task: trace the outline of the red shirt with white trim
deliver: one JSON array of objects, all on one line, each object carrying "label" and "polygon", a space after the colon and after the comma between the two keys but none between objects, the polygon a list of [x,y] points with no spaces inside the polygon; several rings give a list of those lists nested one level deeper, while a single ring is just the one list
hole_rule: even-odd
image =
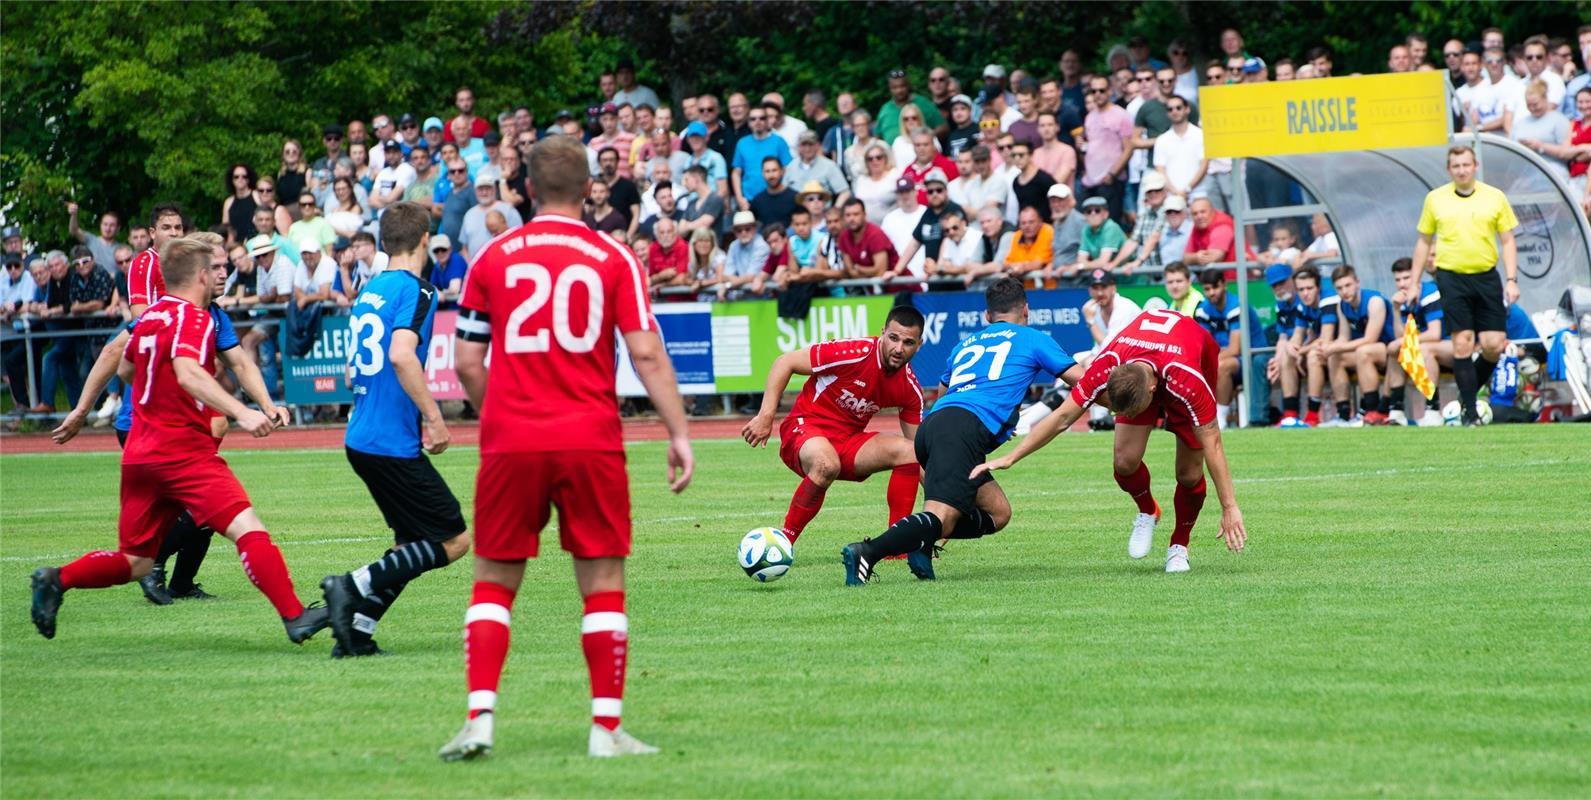
[{"label": "red shirt with white trim", "polygon": [[134,327],[123,357],[133,363],[134,377],[128,395],[134,406],[135,418],[123,454],[122,464],[158,463],[188,460],[214,454],[217,442],[211,435],[211,411],[182,388],[176,376],[175,361],[178,357],[192,358],[209,374],[216,372],[215,322],[207,310],[178,297],[164,296],[148,307]]},{"label": "red shirt with white trim", "polygon": [[[546,213],[489,241],[474,258],[459,304],[486,317],[490,328],[489,375],[481,419],[481,453],[583,450],[621,451],[622,439],[616,391],[616,333],[657,329],[647,301],[645,272],[630,249],[607,234],[593,231],[577,219]],[[461,316],[460,327],[470,323]]]},{"label": "red shirt with white trim", "polygon": [[883,408],[899,408],[901,420],[909,424],[921,424],[923,404],[921,387],[909,364],[893,372],[885,371],[878,339],[839,339],[813,344],[808,351],[813,371],[788,416],[800,419],[801,426],[836,433],[858,433],[866,428],[875,414]]},{"label": "red shirt with white trim", "polygon": [[165,294],[164,278],[160,268],[158,252],[151,247],[136,255],[128,270],[128,301],[130,305],[138,304],[151,305]]},{"label": "red shirt with white trim", "polygon": [[1196,428],[1215,419],[1216,401],[1210,381],[1214,378],[1219,348],[1209,333],[1192,318],[1171,310],[1150,310],[1142,313],[1107,343],[1072,390],[1071,399],[1085,408],[1100,399],[1112,370],[1124,363],[1141,362],[1150,365],[1159,379],[1154,401],[1162,410],[1178,409],[1190,418]]}]

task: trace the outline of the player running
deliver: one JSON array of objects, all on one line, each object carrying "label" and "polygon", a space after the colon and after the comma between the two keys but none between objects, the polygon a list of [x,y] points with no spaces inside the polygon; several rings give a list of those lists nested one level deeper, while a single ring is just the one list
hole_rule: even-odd
[{"label": "player running", "polygon": [[1211,385],[1216,380],[1219,348],[1212,336],[1192,319],[1170,309],[1146,311],[1115,337],[1079,380],[1062,406],[1042,420],[1012,452],[978,466],[972,473],[975,478],[1013,465],[1070,427],[1089,406],[1102,399],[1115,412],[1114,473],[1118,485],[1132,497],[1138,508],[1127,550],[1134,560],[1147,555],[1161,511],[1151,492],[1149,470],[1142,460],[1150,433],[1161,423],[1177,437],[1175,506],[1176,520],[1165,563],[1166,573],[1187,572],[1190,535],[1207,494],[1203,472],[1207,462],[1222,508],[1220,532],[1230,550],[1242,550],[1246,536],[1216,420],[1216,407]]},{"label": "player running", "polygon": [[[888,313],[881,335],[875,339],[847,339],[826,341],[780,356],[771,368],[760,412],[743,426],[742,437],[752,447],[766,446],[778,404],[793,374],[810,376],[780,428],[779,457],[802,479],[791,500],[782,529],[793,544],[820,509],[828,488],[836,479],[860,482],[873,473],[891,470],[886,496],[890,523],[910,513],[915,504],[920,476],[913,443],[923,410],[921,387],[909,364],[920,347],[925,318],[912,306],[897,306]],[[865,430],[878,410],[899,407],[901,435]]]},{"label": "player running", "polygon": [[591,231],[581,221],[582,203],[591,185],[584,146],[569,137],[552,137],[536,145],[528,164],[540,213],[528,223],[495,237],[475,256],[460,303],[455,367],[470,399],[481,412],[481,464],[475,494],[475,581],[464,625],[469,719],[459,733],[439,751],[444,760],[469,759],[491,751],[497,688],[509,645],[510,611],[528,559],[538,555],[540,533],[557,507],[560,544],[573,556],[576,583],[584,601],[581,638],[590,680],[593,710],[587,750],[592,757],[657,753],[619,727],[628,645],[623,564],[631,545],[630,502],[615,384],[616,330],[623,335],[634,367],[669,434],[667,457],[670,489],[683,492],[692,477],[694,461],[675,375],[649,310],[643,268],[627,248],[608,235]]},{"label": "player running", "polygon": [[933,580],[932,551],[942,539],[979,538],[999,531],[1010,521],[1010,503],[990,474],[968,474],[984,457],[1012,435],[1021,401],[1042,372],[1057,374],[1072,383],[1083,371],[1049,335],[1027,327],[1028,305],[1021,282],[1005,276],[985,290],[987,328],[964,339],[953,349],[940,382],[940,395],[915,438],[916,459],[925,469],[923,511],[902,517],[878,537],[852,543],[841,549],[847,586],[867,584],[879,559],[906,553],[913,573],[920,579]]},{"label": "player running", "polygon": [[123,453],[118,551],[94,551],[63,567],[41,567],[32,574],[32,620],[42,635],[53,639],[63,592],[76,588],[101,588],[126,583],[148,573],[172,520],[186,507],[197,521],[221,531],[236,544],[246,574],[275,607],[292,642],[299,644],[327,625],[325,608],[306,608],[297,598],[286,566],[236,478],[218,453],[211,433],[209,408],[219,409],[256,438],[270,434],[277,420],[247,407],[226,392],[213,377],[215,366],[215,322],[204,307],[218,294],[226,275],[226,259],[214,260],[215,248],[201,241],[177,239],[161,252],[168,293],[148,308],[133,330],[132,360],[122,359],[120,373],[130,387],[129,400],[137,405],[136,420]]},{"label": "player running", "polygon": [[430,216],[426,207],[403,201],[384,210],[380,233],[390,266],[365,284],[352,309],[353,352],[351,365],[354,404],[345,435],[345,454],[394,533],[395,544],[381,559],[348,573],[326,577],[321,583],[336,644],[332,657],[377,655],[383,652],[372,638],[377,624],[409,582],[425,572],[448,565],[468,552],[469,539],[458,501],[423,451],[436,456],[446,449],[451,436],[427,384],[424,370],[437,302],[436,290],[418,275],[427,262]]}]

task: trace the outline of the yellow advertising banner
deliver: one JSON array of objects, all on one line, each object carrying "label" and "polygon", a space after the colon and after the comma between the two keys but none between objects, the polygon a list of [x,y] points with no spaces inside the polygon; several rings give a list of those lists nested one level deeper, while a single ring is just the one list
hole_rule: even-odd
[{"label": "yellow advertising banner", "polygon": [[1448,83],[1445,71],[1424,72],[1200,87],[1199,100],[1206,158],[1220,158],[1414,147],[1447,144],[1450,130],[1447,94]]}]

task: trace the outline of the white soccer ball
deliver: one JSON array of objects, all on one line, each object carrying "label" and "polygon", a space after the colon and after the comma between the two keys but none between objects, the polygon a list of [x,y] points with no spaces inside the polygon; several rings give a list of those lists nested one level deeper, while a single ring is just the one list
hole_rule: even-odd
[{"label": "white soccer ball", "polygon": [[[1453,400],[1444,406],[1442,411],[1443,423],[1448,426],[1459,426],[1462,421],[1462,410],[1458,400]],[[1489,425],[1493,419],[1493,413],[1488,401],[1476,399],[1476,408],[1482,425]]]},{"label": "white soccer ball", "polygon": [[782,530],[772,527],[761,527],[748,532],[740,541],[738,552],[738,563],[747,575],[760,582],[774,581],[786,574],[793,564],[793,544]]}]

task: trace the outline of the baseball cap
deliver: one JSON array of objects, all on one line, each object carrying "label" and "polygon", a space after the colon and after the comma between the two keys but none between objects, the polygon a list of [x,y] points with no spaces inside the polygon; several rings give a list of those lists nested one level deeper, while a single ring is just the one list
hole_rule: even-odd
[{"label": "baseball cap", "polygon": [[1152,171],[1145,173],[1141,181],[1141,190],[1146,193],[1151,191],[1164,190],[1167,185],[1167,181],[1164,175],[1156,171]]},{"label": "baseball cap", "polygon": [[1115,274],[1110,271],[1102,269],[1095,269],[1090,273],[1089,280],[1090,285],[1114,285],[1116,282]]},{"label": "baseball cap", "polygon": [[300,237],[297,243],[299,252],[301,253],[310,252],[321,252],[323,249],[321,243],[312,236]]},{"label": "baseball cap", "polygon": [[452,245],[451,241],[447,235],[440,233],[430,238],[430,250],[433,252],[440,249],[451,249]]},{"label": "baseball cap", "polygon": [[1067,185],[1058,183],[1052,186],[1047,193],[1047,198],[1051,198],[1066,199],[1072,197],[1072,192]]},{"label": "baseball cap", "polygon": [[1245,74],[1255,74],[1263,72],[1266,67],[1266,63],[1260,58],[1256,56],[1251,56],[1244,61],[1242,72]]},{"label": "baseball cap", "polygon": [[397,121],[397,125],[401,127],[405,125],[418,123],[418,119],[411,113],[405,113],[401,114]]},{"label": "baseball cap", "polygon": [[21,266],[22,264],[22,259],[20,255],[12,253],[13,254],[6,254],[3,260],[6,267],[14,265]]},{"label": "baseball cap", "polygon": [[489,131],[482,137],[484,146],[496,146],[501,144],[502,139],[501,134],[496,131]]},{"label": "baseball cap", "polygon": [[3,235],[0,235],[0,240],[15,238],[19,238],[23,235],[20,227],[15,225],[9,225],[4,227],[3,231]]},{"label": "baseball cap", "polygon": [[752,212],[748,211],[740,211],[735,213],[732,219],[732,228],[740,228],[746,226],[756,226],[756,219]]},{"label": "baseball cap", "polygon": [[554,114],[553,118],[555,122],[561,122],[567,120],[571,120],[575,118],[575,114],[570,109],[560,109]]},{"label": "baseball cap", "polygon": [[260,234],[248,240],[247,245],[249,251],[249,255],[252,257],[274,252],[278,249],[272,238],[268,235]]},{"label": "baseball cap", "polygon": [[616,64],[615,71],[623,70],[627,69],[631,71],[635,71],[635,65],[632,59],[628,57],[622,57]]},{"label": "baseball cap", "polygon": [[1174,194],[1167,198],[1163,206],[1163,211],[1185,211],[1187,207],[1185,199],[1180,195]]},{"label": "baseball cap", "polygon": [[958,94],[951,97],[950,104],[953,106],[958,104],[967,106],[969,109],[973,107],[973,103],[970,97],[964,94]]},{"label": "baseball cap", "polygon": [[943,184],[948,184],[948,179],[946,175],[942,170],[936,168],[929,171],[923,178],[923,184],[937,182]]},{"label": "baseball cap", "polygon": [[322,130],[323,136],[333,135],[340,136],[344,135],[344,129],[340,124],[334,123],[324,125]]},{"label": "baseball cap", "polygon": [[987,78],[1004,79],[1007,73],[1003,66],[996,64],[989,64],[984,69],[982,73],[982,77]]},{"label": "baseball cap", "polygon": [[1291,278],[1293,273],[1291,267],[1284,263],[1275,263],[1267,268],[1265,274],[1265,278],[1268,284],[1274,286],[1283,282]]},{"label": "baseball cap", "polygon": [[384,147],[387,150],[402,150],[402,145],[400,141],[396,139],[390,139],[385,142]]},{"label": "baseball cap", "polygon": [[332,244],[332,248],[334,252],[338,252],[345,250],[351,246],[351,241],[348,237],[338,235]]},{"label": "baseball cap", "polygon": [[433,116],[425,119],[422,125],[422,131],[429,131],[434,129],[439,130],[444,130],[444,126],[442,120],[438,117]]},{"label": "baseball cap", "polygon": [[599,114],[616,114],[617,110],[617,106],[611,102],[606,102],[597,107]]},{"label": "baseball cap", "polygon": [[493,172],[483,169],[475,177],[473,183],[474,188],[489,187],[496,187],[496,178]]},{"label": "baseball cap", "polygon": [[1081,203],[1081,208],[1085,209],[1103,207],[1108,207],[1108,203],[1104,197],[1096,196],[1088,198]]},{"label": "baseball cap", "polygon": [[685,137],[695,136],[708,137],[708,130],[704,123],[697,121],[693,121],[686,126],[682,135]]},{"label": "baseball cap", "polygon": [[916,184],[909,178],[903,176],[896,181],[894,190],[898,193],[912,191],[916,191]]},{"label": "baseball cap", "polygon": [[802,132],[798,137],[798,144],[812,143],[815,144],[820,141],[817,132],[810,129]]}]

